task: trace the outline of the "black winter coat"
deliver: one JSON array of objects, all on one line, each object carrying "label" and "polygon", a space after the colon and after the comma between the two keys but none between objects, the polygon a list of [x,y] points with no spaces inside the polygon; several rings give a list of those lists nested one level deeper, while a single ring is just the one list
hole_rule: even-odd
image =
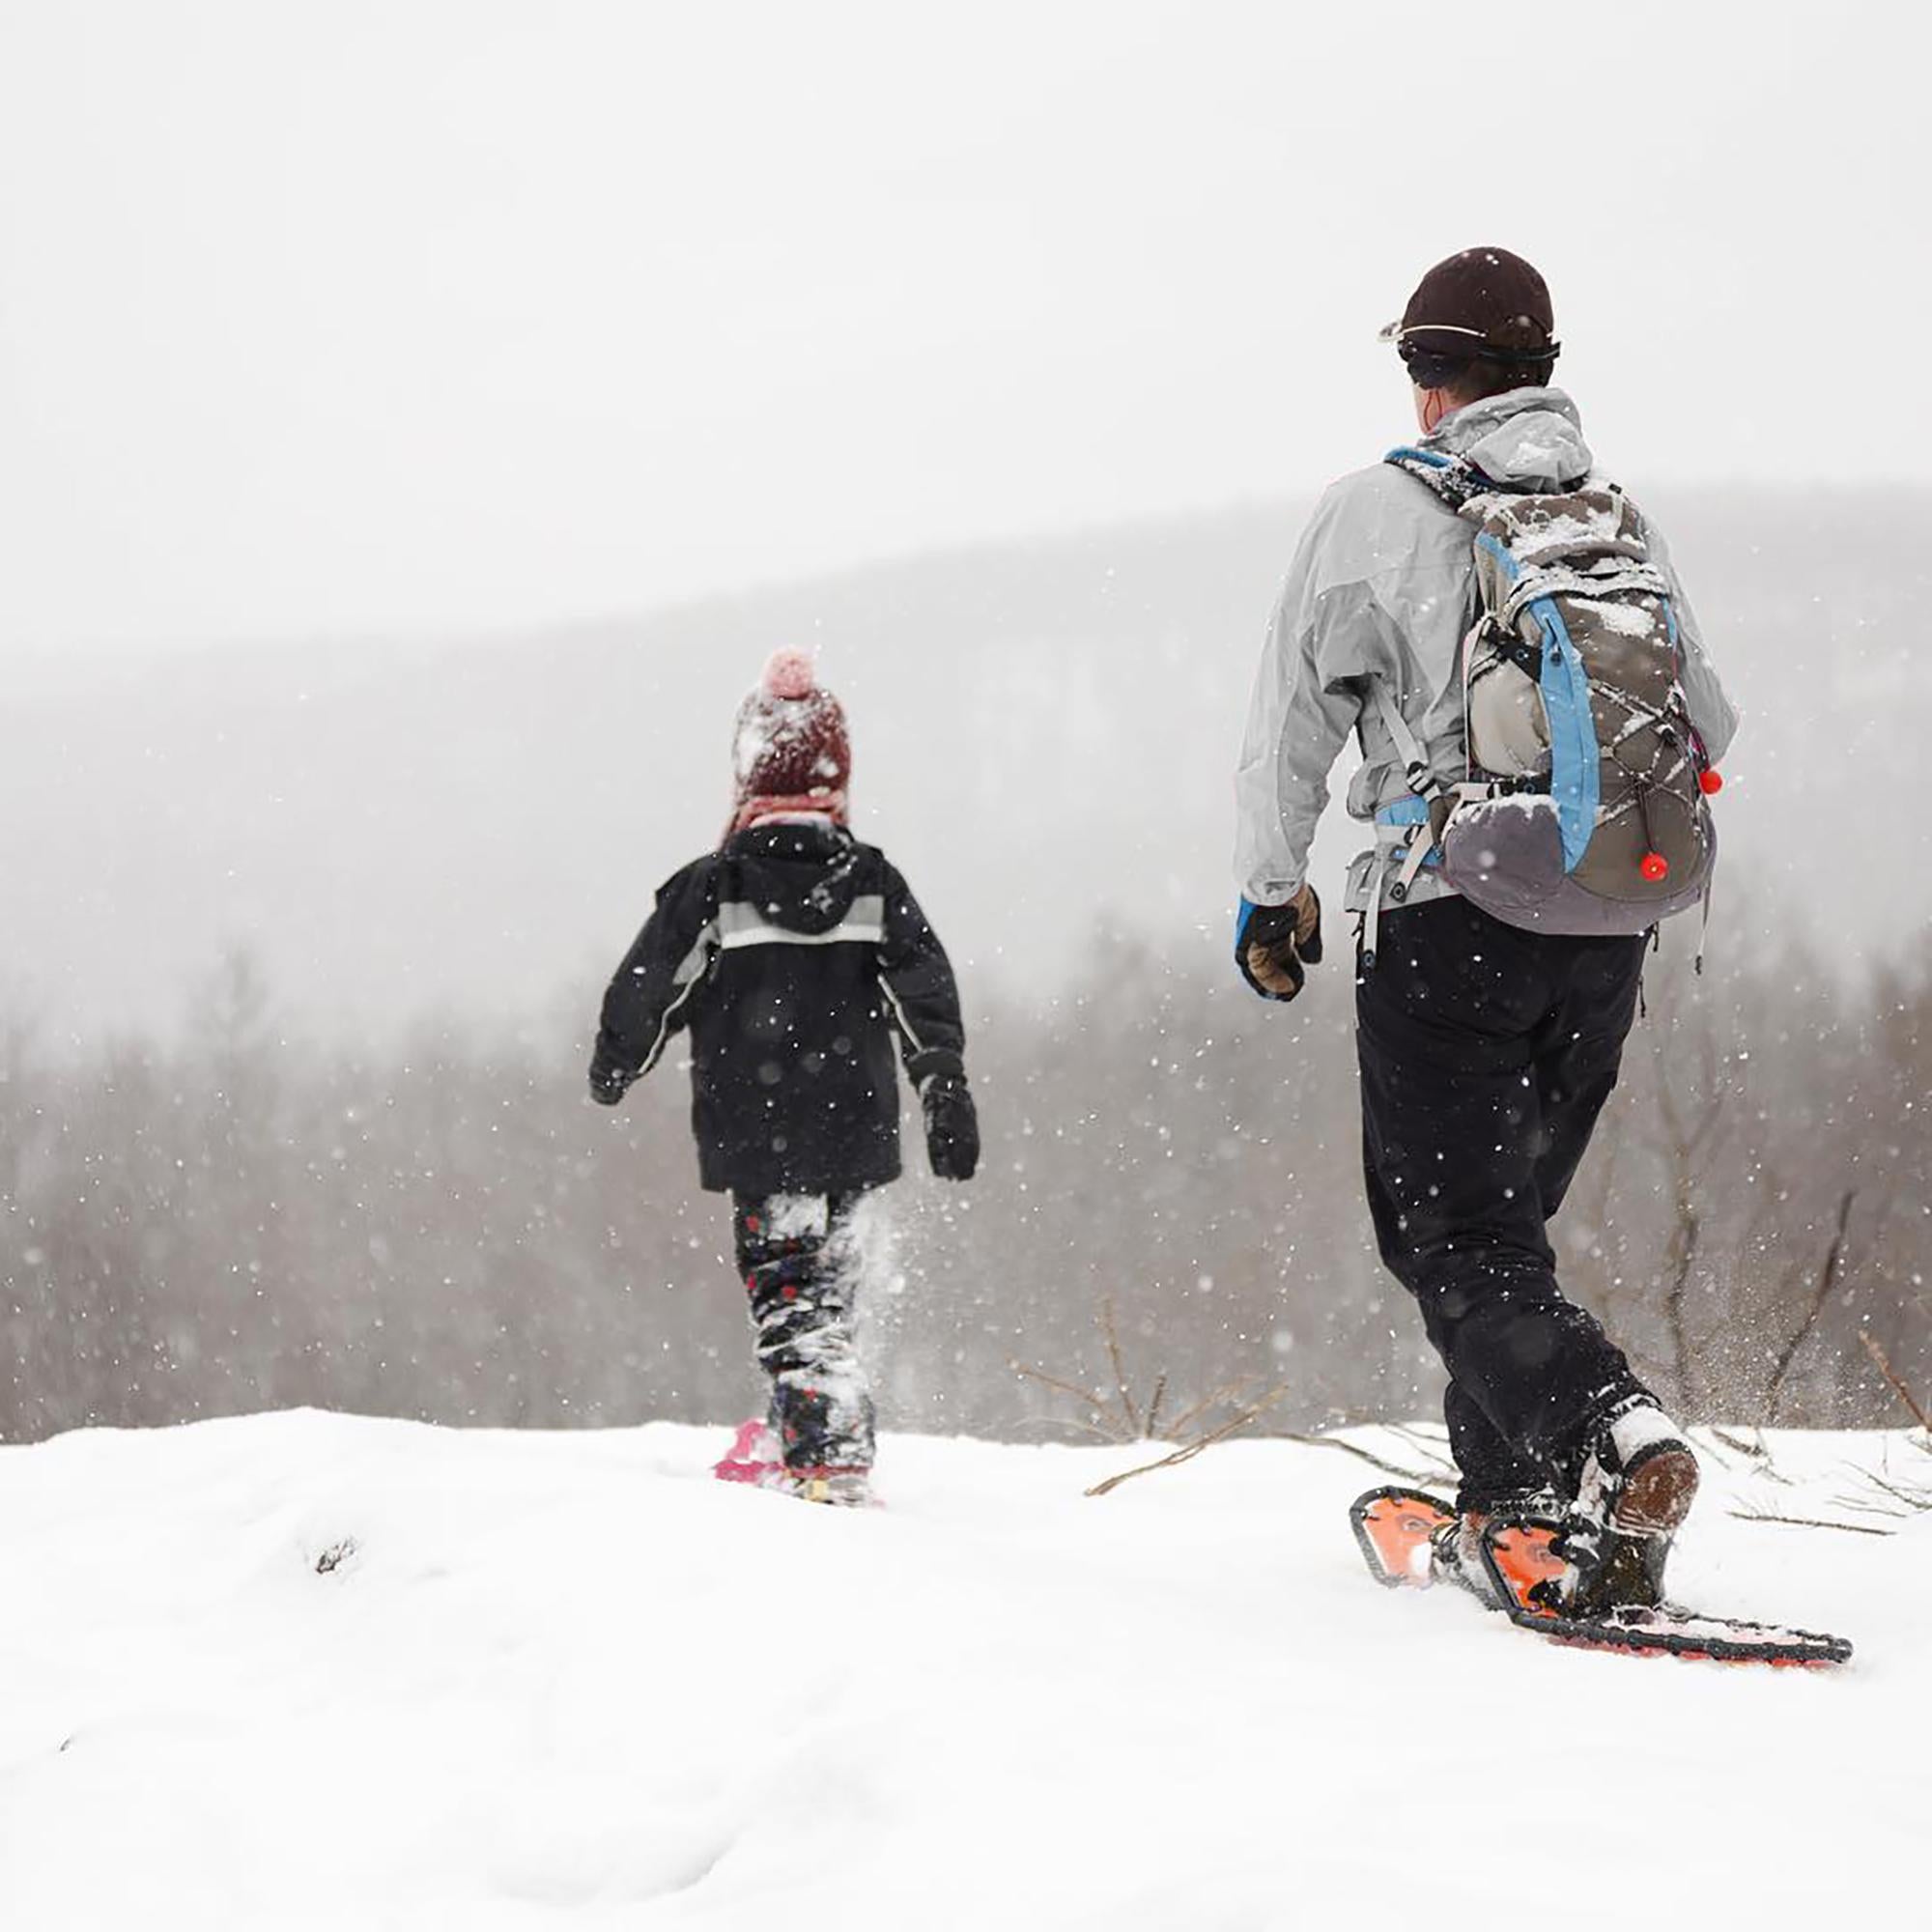
[{"label": "black winter coat", "polygon": [[931,1076],[962,1073],[963,1028],[951,962],[904,881],[880,851],[826,821],[755,825],[679,871],[659,890],[654,911],[613,977],[604,1002],[591,1075],[593,1082],[633,1078],[655,1065],[674,1032],[689,1027],[693,1055],[694,1121],[703,1188],[752,1196],[849,1191],[884,1184],[900,1173],[895,1032],[915,1086]]}]

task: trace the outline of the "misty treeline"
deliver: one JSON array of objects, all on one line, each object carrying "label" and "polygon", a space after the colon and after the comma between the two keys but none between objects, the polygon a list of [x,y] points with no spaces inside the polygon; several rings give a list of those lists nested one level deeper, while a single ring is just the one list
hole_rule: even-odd
[{"label": "misty treeline", "polygon": [[[81,1424],[147,1425],[295,1403],[477,1425],[736,1419],[760,1402],[722,1202],[697,1191],[675,1056],[609,1115],[583,1097],[591,997],[503,1035],[429,1028],[379,1050],[321,1041],[240,955],[213,970],[177,1033],[61,1051],[21,1021],[0,1033],[0,1440],[30,1440]],[[1374,1259],[1360,1182],[1348,970],[1325,965],[1292,1010],[1255,1002],[1202,942],[1180,965],[1130,935],[1099,942],[1088,979],[1043,1006],[981,1002],[969,1051],[988,1146],[980,1179],[964,1190],[908,1178],[870,1214],[867,1338],[888,1427],[1077,1439],[1093,1426],[1082,1400],[1016,1372],[1018,1362],[1080,1390],[1163,1386],[1168,1418],[1219,1392],[1280,1393],[1262,1428],[1430,1412],[1439,1384],[1415,1315]],[[1906,1420],[1860,1331],[1911,1388],[1932,1391],[1932,984],[1918,949],[1846,983],[1793,943],[1775,951],[1721,930],[1708,975],[1693,977],[1683,933],[1653,957],[1621,1087],[1555,1233],[1565,1283],[1605,1317],[1661,1393],[1701,1420],[1847,1425]],[[909,1108],[908,1172],[924,1166]]]}]

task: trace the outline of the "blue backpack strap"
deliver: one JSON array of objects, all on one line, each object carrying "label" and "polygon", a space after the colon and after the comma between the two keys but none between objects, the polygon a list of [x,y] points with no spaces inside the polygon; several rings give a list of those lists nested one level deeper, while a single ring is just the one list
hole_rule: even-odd
[{"label": "blue backpack strap", "polygon": [[1415,477],[1451,507],[1458,510],[1476,497],[1493,493],[1500,487],[1464,458],[1404,444],[1387,452],[1382,461]]},{"label": "blue backpack strap", "polygon": [[1542,627],[1545,645],[1540,685],[1549,727],[1550,751],[1550,794],[1559,817],[1565,871],[1572,871],[1580,862],[1594,833],[1601,797],[1601,751],[1597,735],[1588,676],[1553,596],[1536,598],[1527,606]]},{"label": "blue backpack strap", "polygon": [[1404,828],[1428,823],[1430,816],[1430,802],[1421,796],[1412,795],[1395,801],[1378,809],[1374,815],[1377,824],[1393,828]]}]

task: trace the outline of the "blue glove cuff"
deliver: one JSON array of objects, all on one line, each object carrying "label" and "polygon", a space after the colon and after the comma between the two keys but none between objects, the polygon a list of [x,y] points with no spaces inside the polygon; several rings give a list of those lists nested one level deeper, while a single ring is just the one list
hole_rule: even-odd
[{"label": "blue glove cuff", "polygon": [[1235,950],[1236,957],[1240,957],[1244,950],[1246,933],[1257,910],[1256,906],[1242,895],[1238,900],[1236,920]]}]

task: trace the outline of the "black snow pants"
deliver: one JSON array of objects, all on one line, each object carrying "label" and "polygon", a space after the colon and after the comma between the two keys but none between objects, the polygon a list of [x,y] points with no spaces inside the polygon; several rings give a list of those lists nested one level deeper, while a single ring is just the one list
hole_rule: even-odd
[{"label": "black snow pants", "polygon": [[852,1335],[858,1261],[851,1236],[851,1218],[859,1194],[734,1196],[734,1242],[738,1270],[748,1290],[758,1361],[772,1382],[771,1424],[781,1440],[785,1466],[796,1473],[870,1469],[874,1458],[873,1405]]},{"label": "black snow pants", "polygon": [[1643,1387],[1593,1317],[1562,1295],[1545,1225],[1561,1205],[1618,1074],[1622,1047],[1634,1014],[1644,940],[1531,933],[1501,923],[1459,896],[1386,913],[1375,965],[1357,971],[1357,1019],[1368,1196],[1382,1260],[1419,1303],[1428,1335],[1450,1374],[1444,1407],[1466,1509],[1569,1485],[1580,1440],[1603,1411]]}]

